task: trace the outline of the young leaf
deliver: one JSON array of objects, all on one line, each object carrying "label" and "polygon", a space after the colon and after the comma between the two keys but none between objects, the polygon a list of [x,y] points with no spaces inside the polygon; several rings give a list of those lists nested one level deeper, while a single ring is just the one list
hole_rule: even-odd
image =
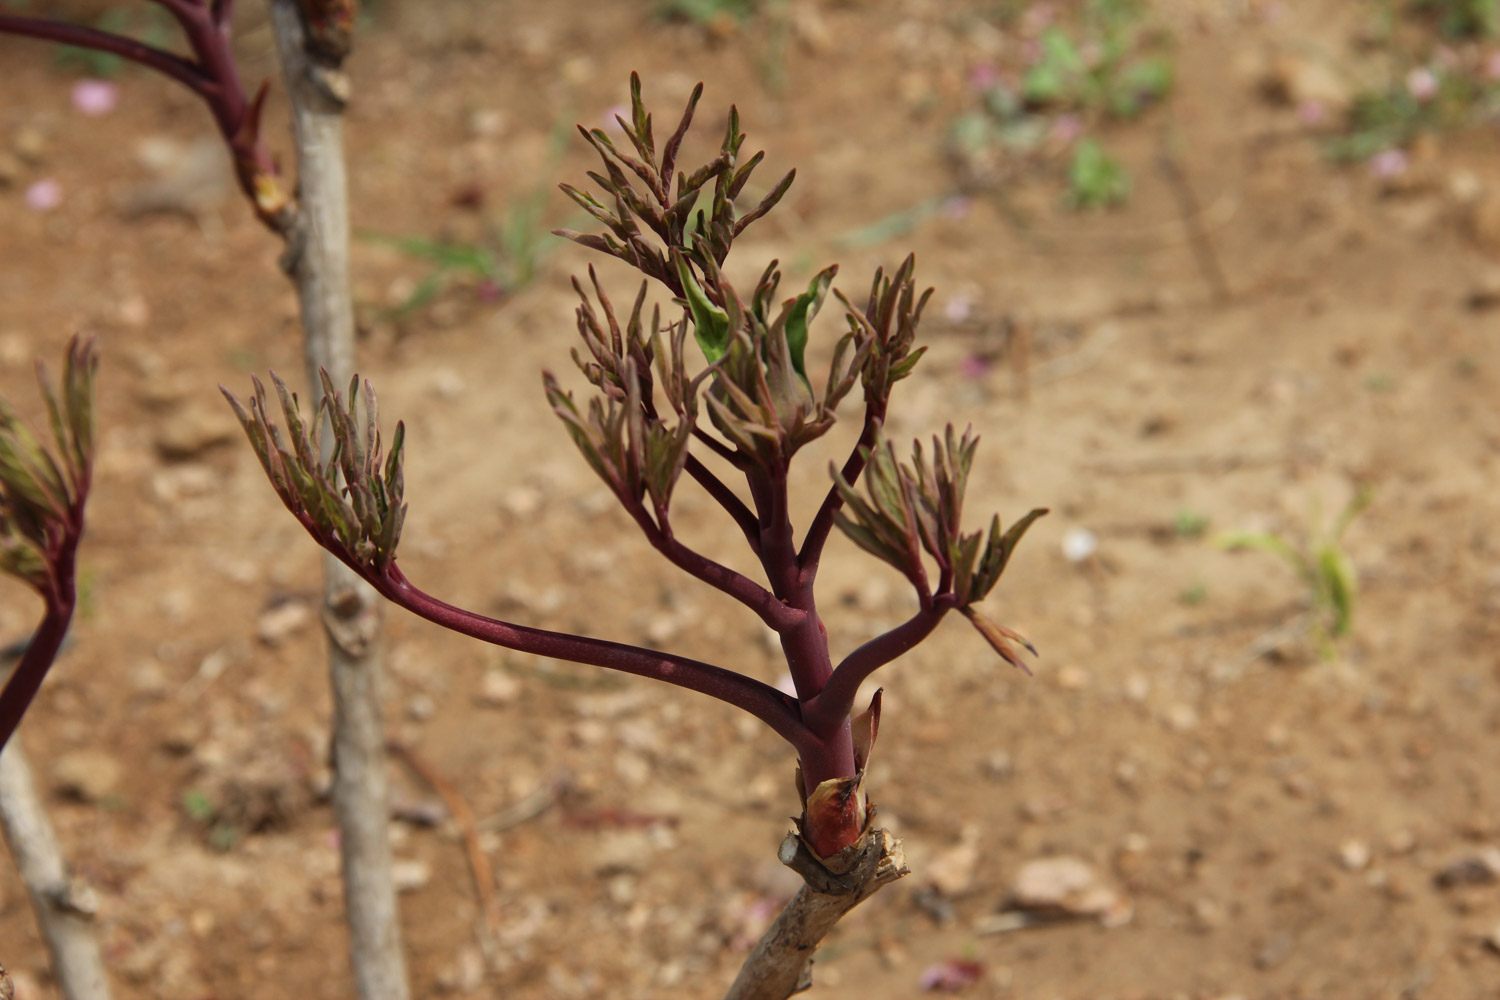
[{"label": "young leaf", "polygon": [[685,257],[674,251],[673,260],[693,321],[695,339],[710,364],[719,361],[727,352],[731,334],[729,315],[724,309],[713,304],[697,282]]},{"label": "young leaf", "polygon": [[838,269],[836,264],[820,272],[814,277],[807,290],[792,301],[786,314],[785,333],[793,367],[805,383],[809,384],[805,363],[805,351],[809,335],[809,325],[820,309]]}]

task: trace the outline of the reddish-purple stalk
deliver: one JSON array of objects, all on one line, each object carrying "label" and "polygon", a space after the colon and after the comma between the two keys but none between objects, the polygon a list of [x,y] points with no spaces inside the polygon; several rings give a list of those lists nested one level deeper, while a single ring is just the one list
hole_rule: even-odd
[{"label": "reddish-purple stalk", "polygon": [[253,99],[247,98],[230,45],[233,0],[150,0],[168,11],[183,31],[194,58],[189,59],[130,38],[86,26],[19,15],[0,14],[0,33],[30,37],[112,54],[161,73],[189,88],[207,104],[234,160],[237,179],[263,223],[278,233],[286,233],[289,202],[277,183],[279,171],[275,159],[260,140],[260,118],[268,85],[263,84]]},{"label": "reddish-purple stalk", "polygon": [[[781,546],[782,561],[767,557],[767,571],[773,580],[795,580],[795,587],[777,603],[785,613],[776,627],[799,689],[795,698],[745,674],[687,657],[623,643],[536,628],[499,620],[452,605],[415,587],[394,560],[381,569],[355,558],[337,539],[329,536],[305,510],[291,510],[313,538],[363,577],[384,598],[418,616],[478,640],[534,654],[607,668],[661,681],[710,696],[753,715],[790,743],[800,757],[807,792],[829,778],[851,778],[857,772],[849,720],[859,685],[879,668],[913,648],[956,603],[943,594],[908,622],[866,642],[833,668],[829,655],[826,630],[815,610],[811,577],[801,571],[789,545]],[[684,547],[679,554],[690,573],[713,562]],[[747,606],[759,606],[760,599],[736,594]],[[790,537],[790,526],[783,520],[781,530],[768,533]],[[767,593],[753,582],[741,577],[749,587]]]},{"label": "reddish-purple stalk", "polygon": [[8,681],[0,692],[0,750],[5,746],[32,702],[64,641],[76,606],[76,554],[84,524],[84,507],[91,484],[91,469],[84,465],[70,483],[75,491],[75,498],[49,527],[49,543],[44,557],[46,577],[36,588],[45,602],[44,615]]}]

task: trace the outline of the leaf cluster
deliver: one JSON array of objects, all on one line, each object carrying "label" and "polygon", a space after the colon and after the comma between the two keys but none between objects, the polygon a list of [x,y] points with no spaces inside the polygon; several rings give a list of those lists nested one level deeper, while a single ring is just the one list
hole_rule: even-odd
[{"label": "leaf cluster", "polygon": [[[382,574],[394,560],[405,516],[403,463],[404,425],[398,421],[388,452],[384,453],[377,420],[377,402],[373,388],[365,381],[362,414],[359,397],[361,384],[357,376],[351,380],[346,404],[325,371],[319,370],[324,394],[310,424],[301,415],[298,398],[273,371],[271,377],[286,425],[285,433],[271,417],[263,382],[253,377],[254,392],[247,405],[222,386],[221,390],[235,412],[279,498],[321,545],[358,567]],[[324,449],[323,434],[331,433],[332,445]]]},{"label": "leaf cluster", "polygon": [[9,402],[0,397],[0,570],[20,579],[48,598],[57,596],[56,562],[66,545],[75,544],[82,530],[83,505],[90,486],[95,435],[93,397],[98,358],[92,341],[74,337],[70,343],[59,390],[55,392],[43,365],[38,364],[38,379],[46,409],[51,440],[50,447],[40,441]]},{"label": "leaf cluster", "polygon": [[1112,118],[1131,119],[1168,94],[1173,82],[1173,66],[1165,56],[1144,49],[1140,41],[1138,5],[1096,0],[1086,11],[1082,44],[1057,25],[1047,28],[1040,39],[1040,58],[1026,73],[1021,83],[1021,94],[1026,104],[1035,107],[1070,107],[1099,112]]},{"label": "leaf cluster", "polygon": [[[682,255],[702,276],[710,265],[722,265],[734,238],[775,206],[790,187],[796,171],[786,174],[758,204],[742,215],[737,202],[765,153],[758,152],[740,164],[740,152],[746,137],[740,130],[737,109],[732,108],[719,154],[689,175],[677,169],[677,159],[704,88],[698,83],[675,130],[658,150],[654,135],[652,117],[644,108],[639,75],[631,74],[631,120],[615,119],[635,154],[620,149],[603,129],[579,127],[579,132],[600,156],[605,173],[587,173],[613,204],[611,209],[592,195],[569,184],[559,185],[567,195],[608,231],[599,235],[559,229],[558,234],[586,247],[614,256],[668,286],[679,298],[686,295],[672,251]],[[657,246],[647,235],[648,231],[661,242]]]},{"label": "leaf cluster", "polygon": [[[615,213],[568,184],[562,188],[609,230],[601,235],[561,232],[573,241],[624,260],[670,289],[683,313],[665,326],[657,308],[648,326],[642,318],[647,287],[643,284],[623,330],[594,273],[590,273],[597,310],[580,283],[577,319],[588,354],[573,359],[601,395],[582,408],[548,375],[547,395],[594,469],[620,496],[639,499],[646,491],[663,507],[694,436],[706,437],[697,422],[701,408],[728,445],[717,448],[737,463],[769,471],[782,468],[801,447],[823,435],[835,423],[835,410],[857,382],[882,409],[893,384],[910,373],[923,351],[914,347],[916,328],[929,293],[916,294],[910,258],[890,278],[878,271],[863,311],[838,294],[846,310],[847,329],[834,346],[828,373],[816,387],[806,361],[810,326],[831,289],[837,266],[822,269],[797,295],[780,300],[781,273],[778,261],[769,262],[748,298],[741,296],[720,270],[736,236],[778,203],[795,175],[791,171],[748,213],[740,217],[735,202],[763,153],[739,164],[744,138],[733,108],[720,153],[690,173],[677,171],[677,192],[669,197],[667,184],[702,89],[695,89],[676,131],[658,152],[637,77],[632,77],[631,122],[618,121],[639,158],[621,152],[602,130],[581,130],[603,161],[606,174],[589,174],[614,200]],[[661,423],[653,390],[658,385],[677,420],[670,428]],[[684,355],[689,329],[703,361]],[[709,208],[693,208],[706,197]]]},{"label": "leaf cluster", "polygon": [[838,526],[861,548],[899,570],[923,596],[932,595],[925,559],[930,558],[940,571],[937,592],[951,596],[952,603],[969,618],[1004,659],[1025,669],[1008,640],[1016,640],[1036,652],[1023,638],[981,616],[972,606],[985,598],[997,583],[1018,543],[1032,523],[1048,511],[1036,508],[1004,530],[999,515],[994,515],[986,533],[962,531],[963,500],[978,441],[968,430],[958,436],[950,424],[941,439],[934,437],[930,459],[916,441],[910,463],[899,462],[892,444],[880,434],[867,454],[864,498],[835,468],[831,471],[845,508],[835,516]]}]

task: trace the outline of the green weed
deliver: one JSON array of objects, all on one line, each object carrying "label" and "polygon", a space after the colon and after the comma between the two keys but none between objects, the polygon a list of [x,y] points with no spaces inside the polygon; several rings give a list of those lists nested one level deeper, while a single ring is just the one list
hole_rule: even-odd
[{"label": "green weed", "polygon": [[1068,204],[1077,209],[1102,209],[1124,204],[1129,198],[1132,182],[1128,171],[1092,137],[1085,137],[1076,144],[1068,169]]},{"label": "green weed", "polygon": [[1351,561],[1342,546],[1342,536],[1352,522],[1368,505],[1373,497],[1373,490],[1362,486],[1326,529],[1319,526],[1321,518],[1315,508],[1308,530],[1301,539],[1291,540],[1277,533],[1243,531],[1222,534],[1214,541],[1219,548],[1229,550],[1251,549],[1272,553],[1290,566],[1307,588],[1310,607],[1313,613],[1313,635],[1321,656],[1331,659],[1334,654],[1334,643],[1348,634],[1352,627],[1356,603],[1356,575]]},{"label": "green weed", "polygon": [[[1144,5],[1133,0],[1089,0],[1073,24],[1048,24],[1034,39],[1030,61],[1020,66],[989,65],[976,69],[975,84],[980,106],[955,118],[948,129],[947,147],[967,186],[995,187],[1002,176],[1015,176],[1025,165],[1059,169],[1065,177],[1067,205],[1079,209],[1107,208],[1127,202],[1132,190],[1128,171],[1105,150],[1097,134],[1110,123],[1132,120],[1170,95],[1175,73],[1165,37],[1146,20]],[[1012,25],[1023,16],[1013,3],[997,10],[990,17]]]},{"label": "green weed", "polygon": [[1451,38],[1490,38],[1500,35],[1500,0],[1411,0],[1408,6],[1412,12],[1435,19],[1441,33]]}]

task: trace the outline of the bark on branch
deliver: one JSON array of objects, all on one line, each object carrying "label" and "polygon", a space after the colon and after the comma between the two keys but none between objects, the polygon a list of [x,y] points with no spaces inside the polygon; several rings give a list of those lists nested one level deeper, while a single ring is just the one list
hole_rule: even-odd
[{"label": "bark on branch", "polygon": [[783,1000],[811,987],[814,951],[825,936],[844,915],[883,886],[908,874],[900,842],[886,830],[875,830],[845,852],[845,858],[821,862],[814,858],[798,834],[790,833],[778,852],[782,861],[803,876],[805,883],[758,942],[725,996],[725,1000]]},{"label": "bark on branch", "polygon": [[[344,889],[356,992],[360,1000],[408,1000],[409,992],[393,883],[388,835],[388,779],[380,696],[382,665],[379,600],[369,586],[331,555],[325,555],[324,621],[327,633],[334,706],[334,805],[340,833]],[[314,54],[297,0],[268,0],[289,98],[297,151],[300,210],[288,234],[283,266],[297,288],[305,339],[305,358],[310,386],[319,384],[319,369],[326,369],[336,384],[346,384],[354,371],[354,324],[349,272],[349,227],[341,119],[348,83],[335,64]],[[333,435],[324,435],[325,461],[332,447]]]},{"label": "bark on branch", "polygon": [[[94,928],[94,902],[91,892],[70,880],[57,840],[34,785],[30,769],[18,740],[11,741],[0,754],[0,825],[28,894],[51,959],[52,972],[63,1000],[109,1000],[109,989]],[[0,967],[0,998],[9,997],[9,981]]]}]

